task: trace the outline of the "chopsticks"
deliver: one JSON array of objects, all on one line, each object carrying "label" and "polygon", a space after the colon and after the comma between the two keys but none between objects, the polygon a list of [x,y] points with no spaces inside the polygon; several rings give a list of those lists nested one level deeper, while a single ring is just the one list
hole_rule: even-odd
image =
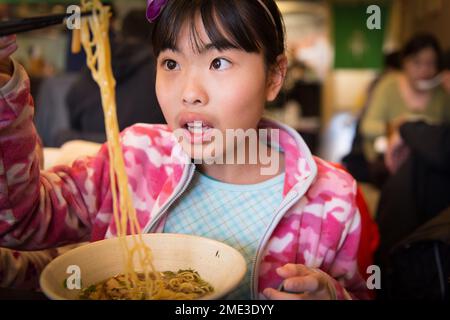
[{"label": "chopsticks", "polygon": [[[51,15],[35,17],[16,19],[0,22],[0,37],[24,32],[43,28],[63,23],[65,19],[70,17],[72,14],[54,14],[56,15]],[[81,16],[91,15],[92,11],[81,12]]]}]

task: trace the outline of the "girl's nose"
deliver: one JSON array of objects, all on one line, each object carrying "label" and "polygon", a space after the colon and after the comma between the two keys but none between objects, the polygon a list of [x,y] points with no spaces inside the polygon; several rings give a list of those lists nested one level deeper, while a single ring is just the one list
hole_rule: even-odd
[{"label": "girl's nose", "polygon": [[182,97],[183,104],[187,106],[199,106],[206,105],[208,101],[208,96],[204,87],[201,81],[197,78],[192,76],[187,78],[186,82]]}]

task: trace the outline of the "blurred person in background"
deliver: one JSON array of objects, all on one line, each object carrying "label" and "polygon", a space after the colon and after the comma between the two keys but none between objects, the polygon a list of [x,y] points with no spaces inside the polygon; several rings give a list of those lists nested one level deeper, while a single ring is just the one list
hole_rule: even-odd
[{"label": "blurred person in background", "polygon": [[[134,123],[165,123],[163,116],[156,98],[155,87],[156,72],[155,67],[155,60],[150,43],[152,29],[152,25],[148,23],[145,17],[145,10],[131,10],[124,19],[121,33],[111,42],[113,72],[116,80],[116,93],[117,111],[120,131]],[[106,137],[100,91],[97,85],[92,78],[89,69],[85,67],[78,80],[68,92],[67,101],[70,125],[70,129],[59,133],[59,145],[71,140],[81,139],[101,143],[106,141]]]},{"label": "blurred person in background", "polygon": [[383,157],[376,157],[369,162],[364,153],[364,139],[361,133],[361,123],[366,114],[372,99],[374,91],[378,84],[384,79],[392,74],[401,70],[400,53],[399,51],[394,51],[384,56],[384,68],[370,84],[367,90],[365,102],[359,114],[355,129],[355,134],[352,143],[351,151],[342,159],[342,162],[348,171],[354,176],[357,181],[371,183],[380,188],[387,175]]},{"label": "blurred person in background", "polygon": [[[432,82],[438,75],[442,66],[442,52],[439,44],[433,35],[426,34],[420,34],[413,37],[405,46],[402,52],[402,71],[398,73],[393,73],[387,76],[376,85],[366,113],[363,118],[360,130],[364,140],[364,154],[369,162],[374,162],[380,152],[376,150],[375,144],[378,137],[387,137],[408,119],[423,119],[431,123],[439,123],[450,121],[450,108],[448,108],[450,97],[441,86],[429,86],[428,83]],[[407,155],[405,149],[397,148],[395,153],[386,158],[385,164],[390,171],[399,163],[403,162]]]},{"label": "blurred person in background", "polygon": [[[32,85],[32,96],[36,98],[34,121],[42,142],[45,147],[59,147],[61,143],[61,132],[71,131],[67,100],[67,95],[74,83],[80,79],[80,74],[86,66],[86,56],[83,49],[76,53],[72,53],[71,47],[73,31],[66,29],[66,49],[65,68],[64,72],[48,77],[40,78],[39,86]],[[117,12],[113,3],[108,3],[111,14],[111,20],[109,32],[109,36],[111,41],[116,38],[117,31],[115,27],[117,16]]]},{"label": "blurred person in background", "polygon": [[[428,299],[450,299],[450,219],[450,122],[439,124],[421,120],[404,122],[393,134],[386,152],[387,163],[392,174],[388,179],[382,190],[377,212],[381,241],[377,256],[377,262],[383,273],[384,289],[380,297],[391,299],[423,298]],[[442,88],[450,95],[450,51],[446,56],[441,81]],[[401,160],[395,155],[401,151],[406,156]],[[444,106],[450,111],[450,102]]]},{"label": "blurred person in background", "polygon": [[[111,38],[112,64],[113,71],[116,81],[116,94],[117,112],[120,130],[136,123],[165,123],[165,121],[156,98],[155,87],[155,60],[150,42],[152,29],[152,25],[148,23],[145,17],[145,10],[131,10],[123,20],[121,32]],[[90,70],[85,66],[73,83],[67,90],[66,98],[67,126],[59,126],[58,130],[52,130],[51,138],[43,139],[45,146],[58,147],[71,140],[83,140],[101,143],[106,142],[106,137],[103,112],[99,87],[92,78]],[[36,120],[39,133],[41,128],[48,131],[48,126],[58,126],[58,122],[53,124],[48,121],[46,126],[40,125]],[[46,114],[45,105],[42,105],[42,113]]]},{"label": "blurred person in background", "polygon": [[[148,23],[145,17],[145,10],[131,10],[124,19],[121,33],[111,42],[113,72],[116,80],[116,93],[117,111],[120,131],[134,123],[166,123],[157,101],[155,90],[155,60],[150,43],[152,29],[152,25]],[[68,92],[67,101],[69,116],[70,129],[59,132],[57,145],[61,145],[70,140],[86,140],[101,143],[106,141],[106,137],[103,113],[99,88],[92,78],[89,69],[85,67],[79,78]]]}]

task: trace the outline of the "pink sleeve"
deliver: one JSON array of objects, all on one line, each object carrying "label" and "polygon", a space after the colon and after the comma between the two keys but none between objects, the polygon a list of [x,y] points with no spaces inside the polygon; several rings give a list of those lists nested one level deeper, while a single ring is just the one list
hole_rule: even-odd
[{"label": "pink sleeve", "polygon": [[[361,232],[361,217],[356,202],[356,191],[355,192],[355,199],[351,208],[351,212],[347,219],[341,239],[341,244],[337,252],[334,260],[327,273],[332,276],[334,286],[336,291],[337,299],[370,299],[368,289],[364,280],[360,274],[357,261],[358,252]],[[356,190],[356,182],[354,188]]]},{"label": "pink sleeve", "polygon": [[96,213],[103,195],[107,192],[109,181],[106,173],[107,153],[104,147],[97,156],[78,161],[72,167],[60,166],[46,172],[40,172],[39,163],[39,156],[36,151],[37,135],[33,122],[34,108],[29,86],[29,78],[20,64],[14,63],[15,72],[12,78],[0,91],[0,247],[33,250],[59,246],[68,243],[78,242],[88,239]]}]

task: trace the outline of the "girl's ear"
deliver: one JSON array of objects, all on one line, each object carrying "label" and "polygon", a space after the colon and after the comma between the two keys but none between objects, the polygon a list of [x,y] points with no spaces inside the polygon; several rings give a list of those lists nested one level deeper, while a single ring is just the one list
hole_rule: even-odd
[{"label": "girl's ear", "polygon": [[283,85],[287,70],[288,61],[286,55],[282,54],[277,57],[276,64],[270,68],[268,77],[267,81],[267,85],[266,98],[269,102],[274,100],[277,96]]}]

